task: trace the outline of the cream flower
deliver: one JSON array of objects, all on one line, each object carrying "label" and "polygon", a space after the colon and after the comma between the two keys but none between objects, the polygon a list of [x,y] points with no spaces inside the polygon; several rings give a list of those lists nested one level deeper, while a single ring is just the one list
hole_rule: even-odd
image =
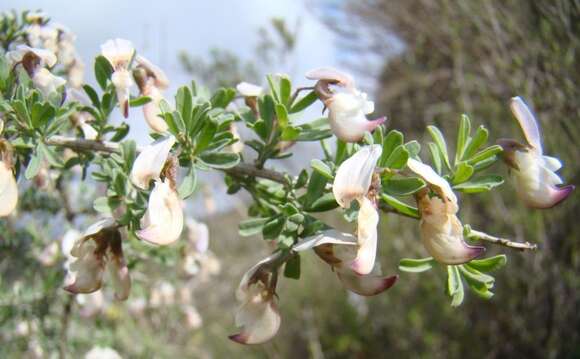
[{"label": "cream flower", "polygon": [[56,63],[57,59],[53,52],[42,49],[33,48],[23,45],[19,45],[15,50],[8,53],[8,58],[15,64],[21,64],[27,72],[36,88],[46,97],[57,90],[60,87],[65,85],[66,81],[62,78],[53,74],[43,66],[53,67]]},{"label": "cream flower", "polygon": [[431,167],[413,159],[409,159],[407,165],[410,169],[421,177],[428,183],[428,187],[433,191],[433,196],[428,189],[421,190],[416,196],[419,209],[421,214],[420,231],[423,244],[431,256],[436,260],[445,264],[460,264],[468,262],[484,253],[486,248],[478,246],[470,246],[465,242],[463,234],[463,227],[456,215],[458,211],[457,199],[448,182],[437,174]]},{"label": "cream flower", "polygon": [[109,270],[115,291],[115,297],[119,300],[126,300],[129,295],[131,283],[127,267],[123,255],[121,235],[114,224],[114,220],[108,218],[97,222],[88,228],[81,238],[77,239],[70,253],[76,259],[69,266],[68,282],[64,289],[72,293],[93,293],[101,288],[105,269]]},{"label": "cream flower", "polygon": [[369,274],[372,270],[375,263],[377,244],[377,227],[379,220],[379,215],[376,208],[375,199],[367,197],[371,188],[374,172],[376,164],[382,153],[382,148],[378,145],[374,145],[364,147],[348,159],[341,164],[337,171],[333,186],[333,190],[334,196],[339,205],[344,208],[348,208],[352,200],[357,200],[360,207],[358,215],[358,229],[357,238],[358,250],[356,258],[350,264],[352,269],[356,272],[361,275]]},{"label": "cream flower", "polygon": [[236,325],[241,328],[240,333],[228,337],[232,340],[242,344],[259,344],[268,341],[274,337],[278,331],[281,323],[281,319],[277,304],[277,297],[275,292],[277,279],[277,268],[280,264],[278,262],[281,256],[281,251],[270,256],[259,262],[247,271],[242,278],[236,294],[238,300],[241,304],[236,313],[235,319]]},{"label": "cream flower", "polygon": [[512,139],[504,139],[497,141],[504,149],[503,158],[510,168],[510,176],[513,181],[519,198],[529,207],[543,209],[553,207],[567,198],[576,187],[572,185],[562,186],[563,181],[555,172],[562,168],[562,163],[556,158],[543,155],[543,152],[539,127],[535,117],[522,98],[513,97],[510,104],[513,113],[522,129],[528,144],[524,145]]},{"label": "cream flower", "polygon": [[380,268],[378,264],[374,264],[372,270],[366,275],[360,275],[352,269],[352,262],[358,256],[357,249],[357,238],[349,234],[343,233],[333,230],[326,230],[319,234],[306,239],[301,243],[293,247],[293,251],[300,252],[313,248],[316,254],[333,268],[344,287],[350,291],[365,296],[372,296],[380,293],[388,289],[394,285],[399,276],[382,276]]},{"label": "cream flower", "polygon": [[136,233],[139,238],[150,243],[158,245],[167,245],[173,243],[180,237],[184,224],[182,204],[176,190],[171,186],[169,178],[162,181],[159,180],[155,182],[155,186],[150,195],[147,210],[141,221],[141,227],[143,228]]},{"label": "cream flower", "polygon": [[141,189],[148,189],[151,180],[156,180],[160,179],[161,172],[169,155],[170,151],[176,140],[175,137],[171,135],[160,139],[149,145],[138,155],[133,165],[130,175],[131,182]]},{"label": "cream flower", "polygon": [[141,93],[141,95],[150,97],[151,101],[144,105],[143,108],[145,119],[151,129],[156,132],[165,132],[168,128],[166,122],[159,116],[161,112],[159,107],[160,101],[164,99],[162,92],[165,89],[169,86],[169,82],[164,72],[145,58],[141,56],[137,56],[136,60],[138,64],[138,68],[134,72],[135,78]]},{"label": "cream flower", "polygon": [[[331,68],[319,68],[310,71],[305,75],[309,79],[318,81],[314,89],[329,111],[329,115],[330,125],[333,132],[338,138],[346,142],[356,142],[361,140],[365,132],[371,132],[377,127],[386,121],[385,117],[370,121],[365,117],[374,111],[374,102],[367,100],[367,94],[358,90],[355,86],[354,80],[350,75]],[[334,85],[337,87],[336,91],[331,90],[330,85]]]},{"label": "cream flower", "polygon": [[15,178],[11,168],[7,165],[5,161],[0,161],[0,217],[4,217],[10,215],[15,209],[18,202],[18,190]]},{"label": "cream flower", "polygon": [[101,46],[101,53],[110,63],[113,69],[111,80],[116,89],[117,99],[124,117],[128,118],[130,92],[130,88],[133,84],[133,80],[129,68],[130,62],[135,52],[135,50],[131,42],[127,40],[116,38],[118,39],[109,40],[102,45]]},{"label": "cream flower", "polygon": [[240,82],[236,87],[237,91],[244,97],[259,97],[263,92],[263,88],[257,85],[252,84],[247,82]]}]

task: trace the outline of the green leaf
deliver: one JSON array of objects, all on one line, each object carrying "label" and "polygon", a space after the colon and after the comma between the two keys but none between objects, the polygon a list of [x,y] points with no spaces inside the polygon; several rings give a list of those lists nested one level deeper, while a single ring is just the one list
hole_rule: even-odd
[{"label": "green leaf", "polygon": [[323,212],[331,210],[338,207],[338,204],[335,199],[333,193],[327,193],[315,199],[310,205],[305,207],[306,211],[311,212]]},{"label": "green leaf", "polygon": [[240,162],[240,158],[238,154],[225,152],[206,152],[199,155],[199,159],[205,164],[210,167],[218,169],[226,169],[231,168],[235,166]]},{"label": "green leaf", "polygon": [[458,133],[456,148],[455,159],[454,163],[456,165],[460,162],[463,157],[463,154],[465,150],[465,147],[468,141],[471,129],[471,125],[470,120],[468,116],[464,114],[461,118]]},{"label": "green leaf", "polygon": [[273,97],[276,102],[279,103],[281,102],[278,90],[278,87],[277,87],[272,75],[267,75],[266,77]]},{"label": "green leaf", "polygon": [[197,154],[201,152],[206,149],[211,142],[214,137],[217,130],[217,124],[210,120],[208,120],[203,127],[199,135],[196,140],[195,147],[195,153]]},{"label": "green leaf", "polygon": [[482,272],[487,272],[494,271],[501,268],[507,263],[507,256],[502,254],[487,258],[475,260],[470,261],[467,265],[473,268]]},{"label": "green leaf", "polygon": [[318,141],[332,136],[332,132],[328,122],[328,118],[319,118],[319,119],[297,126],[300,132],[300,134],[296,141]]},{"label": "green leaf", "polygon": [[134,161],[136,157],[136,145],[135,141],[131,140],[129,140],[122,143],[121,144],[121,152],[123,159],[123,163],[124,167],[127,172],[130,172],[131,169]]},{"label": "green leaf", "polygon": [[261,233],[264,226],[270,219],[268,218],[251,218],[240,222],[239,227],[239,232],[240,236],[246,237],[254,235]]},{"label": "green leaf", "polygon": [[288,126],[289,122],[288,114],[284,105],[280,104],[276,104],[275,106],[275,110],[278,121],[278,125],[281,129],[285,129]]},{"label": "green leaf", "polygon": [[291,114],[299,112],[305,109],[314,103],[318,98],[317,93],[316,95],[315,91],[310,91],[307,95],[303,97],[294,104],[292,106],[290,109],[289,113]]},{"label": "green leaf", "polygon": [[307,207],[317,199],[320,198],[324,191],[327,182],[328,182],[327,178],[319,173],[314,171],[311,175],[308,184],[306,193],[303,198],[304,198],[304,205]]},{"label": "green leaf", "polygon": [[435,143],[429,141],[428,145],[432,159],[433,164],[437,173],[440,174],[442,173],[442,163],[440,151],[438,149]]},{"label": "green leaf", "polygon": [[418,273],[431,270],[435,261],[431,256],[427,258],[417,259],[404,258],[400,260],[398,269],[405,272]]},{"label": "green leaf", "polygon": [[273,129],[274,124],[276,116],[275,111],[275,103],[271,95],[267,95],[262,98],[259,98],[258,103],[259,107],[260,115],[264,123],[265,138],[269,138]]},{"label": "green leaf", "polygon": [[35,177],[38,173],[40,169],[41,159],[39,155],[41,154],[37,154],[33,153],[31,156],[28,164],[24,174],[26,179],[30,180]]},{"label": "green leaf", "polygon": [[62,160],[62,155],[58,154],[51,148],[47,146],[43,143],[39,143],[37,148],[39,153],[38,155],[41,156],[49,162],[49,164],[57,168],[62,168],[64,165],[63,158]]},{"label": "green leaf", "polygon": [[447,287],[448,293],[452,298],[451,306],[456,307],[462,304],[464,297],[464,290],[460,275],[457,266],[449,265],[447,268],[448,272],[448,276]]},{"label": "green leaf", "polygon": [[401,169],[405,167],[407,163],[409,156],[409,152],[404,145],[400,145],[394,149],[388,158],[385,162],[383,167],[394,169]]},{"label": "green leaf", "polygon": [[178,89],[175,97],[176,105],[176,110],[181,113],[184,122],[187,129],[191,129],[192,124],[192,120],[193,100],[191,91],[188,86],[183,86]]},{"label": "green leaf", "polygon": [[481,151],[469,159],[468,162],[470,165],[474,166],[483,161],[499,154],[503,151],[501,146],[497,145],[493,145]]},{"label": "green leaf", "polygon": [[96,57],[94,67],[95,77],[101,89],[105,90],[107,86],[107,82],[110,78],[113,72],[113,68],[107,59],[104,56],[100,55]]},{"label": "green leaf", "polygon": [[286,262],[284,272],[284,276],[288,278],[295,279],[300,279],[301,269],[301,265],[300,256],[297,254],[293,256]]},{"label": "green leaf", "polygon": [[415,140],[411,140],[413,141],[410,141],[405,144],[405,148],[407,149],[409,153],[409,157],[417,159],[421,149],[421,145]]},{"label": "green leaf", "polygon": [[476,131],[476,133],[467,146],[463,154],[463,159],[469,159],[476,153],[479,148],[487,142],[488,136],[488,130],[484,126],[480,126]]},{"label": "green leaf", "polygon": [[32,107],[30,115],[31,123],[34,128],[41,128],[53,118],[55,114],[55,109],[48,103],[40,103],[36,102]]},{"label": "green leaf", "polygon": [[452,183],[455,184],[459,184],[467,181],[470,179],[474,172],[474,168],[470,165],[464,162],[461,162],[456,168],[456,172],[454,173]]},{"label": "green leaf", "polygon": [[98,212],[106,214],[110,214],[120,205],[120,201],[119,200],[108,197],[98,197],[93,203],[93,208]]},{"label": "green leaf", "polygon": [[435,126],[427,126],[428,131],[433,139],[439,151],[443,161],[449,170],[452,170],[449,159],[448,155],[447,146],[443,135],[439,129]]},{"label": "green leaf", "polygon": [[297,128],[292,126],[288,126],[283,129],[280,139],[284,141],[293,141],[297,139],[300,135],[300,130]]},{"label": "green leaf", "polygon": [[132,107],[139,107],[144,105],[152,101],[151,97],[145,96],[139,96],[141,97],[131,98],[129,101],[129,106]]},{"label": "green leaf", "polygon": [[288,77],[284,76],[281,76],[279,85],[280,89],[280,99],[281,103],[287,106],[290,106],[291,92],[291,83]]},{"label": "green leaf", "polygon": [[226,108],[229,103],[235,98],[236,92],[233,88],[221,88],[217,90],[210,100],[213,108]]},{"label": "green leaf", "polygon": [[262,232],[264,239],[274,239],[278,237],[283,229],[286,221],[283,216],[276,216],[268,221],[263,227]]},{"label": "green leaf", "polygon": [[318,159],[313,159],[310,164],[313,169],[325,177],[330,180],[333,180],[334,177],[331,170],[325,163]]},{"label": "green leaf", "polygon": [[501,185],[504,181],[502,177],[497,175],[484,175],[486,176],[474,177],[469,181],[453,186],[454,189],[465,193],[476,193],[488,191],[496,187]]},{"label": "green leaf", "polygon": [[385,192],[391,195],[396,196],[405,196],[413,194],[426,186],[425,182],[418,178],[391,178],[383,184],[383,188]]},{"label": "green leaf", "polygon": [[189,169],[186,175],[183,179],[178,189],[178,193],[181,199],[185,200],[191,196],[194,192],[196,188],[197,180],[196,172],[193,166],[189,168]]},{"label": "green leaf", "polygon": [[396,210],[398,212],[402,214],[406,215],[410,217],[419,219],[420,217],[418,209],[409,205],[408,205],[389,195],[384,193],[381,194],[381,199]]},{"label": "green leaf", "polygon": [[403,138],[404,138],[402,133],[396,130],[391,130],[383,140],[382,153],[377,166],[380,167],[385,167],[385,164],[390,156],[394,150],[403,144]]},{"label": "green leaf", "polygon": [[84,84],[86,85],[82,85],[85,92],[91,101],[94,107],[99,108],[101,107],[100,100],[98,95],[94,89],[89,85]]}]

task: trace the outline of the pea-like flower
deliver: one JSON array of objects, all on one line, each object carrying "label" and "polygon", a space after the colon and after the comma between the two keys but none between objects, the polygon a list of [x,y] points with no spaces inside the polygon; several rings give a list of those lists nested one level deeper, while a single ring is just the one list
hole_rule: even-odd
[{"label": "pea-like flower", "polygon": [[18,201],[18,190],[15,178],[11,168],[5,160],[0,160],[0,217],[4,217],[9,215],[13,212],[17,205]]},{"label": "pea-like flower", "polygon": [[172,179],[168,178],[164,180],[156,180],[155,186],[150,195],[146,212],[141,221],[141,230],[135,232],[139,238],[147,242],[158,245],[167,245],[173,243],[180,237],[184,223],[182,203],[179,197],[176,190]]},{"label": "pea-like flower", "polygon": [[151,181],[160,179],[161,172],[168,158],[170,151],[176,140],[174,136],[167,136],[158,140],[144,148],[137,157],[133,165],[130,175],[131,181],[138,187],[145,190],[148,189]]},{"label": "pea-like flower", "polygon": [[70,253],[74,260],[69,267],[68,280],[70,284],[66,285],[64,289],[72,293],[91,293],[101,289],[105,269],[108,269],[115,291],[115,297],[119,300],[126,300],[129,295],[131,284],[128,268],[123,255],[121,235],[112,218],[106,218],[91,225],[81,237],[77,239]]},{"label": "pea-like flower", "polygon": [[[367,99],[367,94],[357,89],[352,76],[332,68],[320,68],[309,71],[306,75],[307,79],[316,80],[315,91],[326,107],[329,111],[329,120],[332,131],[338,138],[346,142],[355,142],[360,141],[363,137],[365,132],[371,132],[377,127],[386,121],[385,117],[369,121],[366,116],[374,111],[374,102]],[[330,88],[334,85],[334,90]]]},{"label": "pea-like flower", "polygon": [[236,293],[236,297],[241,304],[236,313],[235,320],[236,326],[241,328],[240,333],[228,337],[234,341],[243,344],[258,344],[266,342],[275,336],[279,329],[281,322],[281,318],[277,304],[278,299],[275,291],[278,277],[277,270],[280,264],[281,252],[277,252],[261,261],[248,270],[243,276]]},{"label": "pea-like flower", "polygon": [[334,196],[339,205],[344,208],[348,208],[353,200],[357,201],[360,207],[358,215],[357,246],[357,254],[350,264],[351,269],[361,275],[370,274],[375,264],[377,245],[377,227],[379,220],[379,215],[376,205],[376,198],[374,188],[380,187],[380,180],[378,176],[373,176],[377,162],[381,155],[383,149],[378,144],[364,147],[340,165],[337,171],[333,185]]},{"label": "pea-like flower", "polygon": [[134,76],[141,93],[141,95],[150,97],[152,100],[143,106],[144,117],[147,123],[152,130],[159,133],[164,132],[168,129],[166,122],[159,116],[161,112],[159,107],[160,101],[164,99],[162,92],[169,86],[169,82],[164,72],[158,67],[142,56],[136,56],[137,67],[134,71]]},{"label": "pea-like flower", "polygon": [[539,126],[534,115],[521,97],[513,97],[510,104],[512,111],[523,131],[528,144],[524,144],[512,139],[501,139],[497,141],[503,148],[503,159],[510,169],[509,173],[514,183],[518,197],[529,207],[541,209],[551,208],[568,198],[574,189],[574,185],[559,186],[564,182],[555,172],[562,168],[562,163],[556,158],[544,155]]},{"label": "pea-like flower", "polygon": [[113,69],[111,80],[115,88],[119,105],[124,117],[128,117],[129,108],[130,88],[133,84],[133,80],[129,68],[132,57],[134,56],[135,50],[131,42],[127,40],[117,38],[115,39],[106,41],[101,47],[101,53],[109,62]]},{"label": "pea-like flower", "polygon": [[398,275],[390,276],[383,276],[379,264],[374,264],[370,273],[366,275],[360,275],[351,268],[352,261],[356,258],[358,245],[357,238],[349,234],[339,232],[335,230],[328,230],[309,238],[293,247],[294,251],[299,252],[314,248],[315,253],[323,260],[330,265],[345,288],[350,291],[365,296],[371,296],[379,294],[393,286],[398,279]]},{"label": "pea-like flower", "polygon": [[47,50],[34,48],[24,45],[19,45],[15,50],[8,53],[8,57],[14,65],[21,64],[30,77],[35,87],[47,98],[48,96],[62,86],[66,85],[66,80],[51,73],[45,66],[52,67],[56,64],[57,60],[56,56],[51,51]]},{"label": "pea-like flower", "polygon": [[421,215],[420,226],[421,239],[426,249],[433,258],[442,263],[452,265],[466,263],[486,252],[484,247],[468,245],[464,240],[463,227],[456,215],[458,211],[457,198],[448,182],[440,176],[429,166],[414,159],[409,159],[406,166],[427,182],[428,187],[415,194]]}]

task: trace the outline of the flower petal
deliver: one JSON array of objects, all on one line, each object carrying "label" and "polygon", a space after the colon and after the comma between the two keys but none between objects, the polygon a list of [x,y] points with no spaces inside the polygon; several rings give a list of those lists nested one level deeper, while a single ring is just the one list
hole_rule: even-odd
[{"label": "flower petal", "polygon": [[541,155],[542,151],[542,146],[539,126],[535,117],[531,110],[520,96],[516,97],[513,97],[510,102],[510,106],[512,111],[524,133],[524,135],[530,146],[534,147]]},{"label": "flower petal", "polygon": [[57,91],[59,87],[66,85],[66,80],[58,76],[53,75],[50,71],[44,68],[41,68],[36,71],[32,77],[32,81],[35,87],[46,97],[53,93]]},{"label": "flower petal", "polygon": [[263,88],[257,85],[252,84],[247,82],[240,82],[236,87],[237,90],[242,96],[247,97],[256,97],[260,96],[263,92]]},{"label": "flower petal", "polygon": [[345,288],[350,291],[363,296],[373,296],[379,294],[393,286],[398,279],[398,275],[388,276],[382,276],[373,274],[361,275],[356,274],[354,271],[340,267],[336,272],[338,277]]},{"label": "flower petal", "polygon": [[377,247],[377,228],[379,220],[379,215],[377,210],[371,201],[365,197],[359,200],[360,208],[358,215],[358,231],[357,236],[358,248],[356,257],[350,265],[351,269],[358,274],[365,275],[371,272],[375,264]]},{"label": "flower petal", "polygon": [[351,201],[365,195],[368,191],[371,184],[372,177],[376,164],[382,153],[382,149],[380,145],[372,145],[364,147],[340,165],[337,171],[333,185],[333,192],[336,200],[344,209],[349,206]]},{"label": "flower petal", "polygon": [[137,157],[133,165],[130,176],[131,181],[138,187],[142,189],[147,189],[151,180],[159,179],[159,177],[167,159],[170,151],[176,140],[174,136],[169,136],[160,139],[145,148]]},{"label": "flower petal", "polygon": [[78,258],[72,263],[69,268],[73,278],[72,282],[64,287],[64,289],[72,293],[91,293],[101,288],[104,268],[103,262],[99,256],[95,253],[96,249],[95,241],[82,239],[79,238],[80,244],[76,245],[76,250],[73,249],[73,255]]},{"label": "flower petal", "polygon": [[367,95],[355,89],[334,93],[325,101],[325,105],[329,108],[329,120],[332,131],[338,138],[346,142],[359,142],[367,131],[371,132],[378,126],[384,122],[387,118],[381,118],[374,121],[369,121],[365,115],[374,110],[374,103],[367,100]]},{"label": "flower petal", "polygon": [[265,258],[261,260],[244,273],[236,292],[236,298],[241,301],[245,300],[245,299],[250,291],[252,283],[256,273],[260,270],[266,265],[274,261],[278,260],[281,256],[282,252],[278,251]]},{"label": "flower petal", "polygon": [[554,157],[544,155],[543,158],[544,162],[544,166],[548,169],[554,172],[559,170],[562,166],[562,164],[560,160]]},{"label": "flower petal", "polygon": [[52,51],[44,49],[30,47],[26,45],[18,45],[15,50],[8,52],[7,56],[12,63],[20,62],[27,53],[32,53],[41,60],[41,66],[45,65],[49,67],[53,67],[57,61],[57,57]]},{"label": "flower petal", "polygon": [[416,160],[411,158],[408,159],[407,165],[410,169],[431,185],[438,187],[446,198],[448,200],[457,205],[457,198],[448,182],[443,178],[436,173],[431,167]]},{"label": "flower petal", "polygon": [[340,85],[346,87],[350,87],[354,88],[355,85],[353,77],[349,74],[330,67],[321,67],[308,71],[305,75],[307,79],[314,80],[320,80],[324,81],[335,82]]},{"label": "flower petal", "polygon": [[243,344],[259,344],[268,341],[274,337],[278,331],[281,323],[281,319],[276,302],[277,300],[275,296],[265,297],[262,293],[262,287],[256,286],[244,303],[238,309],[235,320],[236,326],[241,327],[240,333],[228,337],[234,341]]},{"label": "flower petal", "polygon": [[101,45],[101,54],[110,62],[114,69],[117,69],[117,67],[122,66],[127,67],[135,51],[133,44],[129,41],[124,39],[116,38],[107,41]]},{"label": "flower petal", "polygon": [[150,75],[154,78],[154,83],[157,88],[161,89],[165,89],[169,87],[169,80],[163,70],[149,61],[149,60],[144,57],[140,55],[137,55],[135,61],[141,66],[147,70]]},{"label": "flower petal", "polygon": [[131,74],[128,70],[123,68],[118,70],[114,71],[111,77],[111,81],[115,87],[117,99],[119,106],[124,117],[127,118],[129,109],[130,88],[133,84],[133,80]]},{"label": "flower petal", "polygon": [[107,263],[107,267],[109,271],[115,291],[115,298],[122,301],[126,300],[129,296],[131,287],[131,281],[128,268],[123,257],[111,257]]},{"label": "flower petal", "polygon": [[141,222],[142,229],[136,232],[137,236],[141,239],[150,243],[160,245],[165,245],[173,243],[180,237],[183,227],[183,211],[181,201],[177,193],[170,185],[169,181],[156,181],[155,186],[149,197],[148,208]]},{"label": "flower petal", "polygon": [[485,252],[485,248],[478,246],[471,246],[466,243],[463,236],[463,228],[458,218],[454,215],[441,216],[446,219],[442,222],[436,222],[422,219],[420,227],[421,238],[424,245],[430,255],[440,263],[449,264],[460,264],[465,263],[479,256]]},{"label": "flower petal", "polygon": [[18,202],[18,190],[15,178],[10,168],[9,169],[5,162],[0,161],[0,217],[4,217],[10,215],[14,210]]},{"label": "flower petal", "polygon": [[143,110],[145,119],[150,128],[154,131],[160,133],[167,132],[168,126],[164,119],[159,116],[161,112],[159,104],[163,97],[160,91],[154,86],[147,85],[143,95],[151,97],[151,101],[147,103],[143,106]]}]

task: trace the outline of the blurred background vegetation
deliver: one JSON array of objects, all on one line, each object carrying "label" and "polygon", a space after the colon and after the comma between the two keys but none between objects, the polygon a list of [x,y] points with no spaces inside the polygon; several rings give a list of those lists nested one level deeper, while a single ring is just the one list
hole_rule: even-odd
[{"label": "blurred background vegetation", "polygon": [[[21,209],[28,221],[26,227],[3,222],[0,246],[0,357],[42,357],[61,356],[80,357],[95,345],[110,346],[127,358],[191,357],[208,358],[254,357],[259,358],[377,358],[381,357],[470,358],[579,358],[580,352],[580,234],[578,193],[551,211],[526,210],[508,185],[488,196],[472,196],[463,205],[459,216],[478,228],[516,240],[537,242],[541,249],[535,253],[508,252],[508,267],[497,273],[495,296],[488,302],[469,294],[462,306],[452,309],[443,289],[444,274],[440,269],[422,274],[403,273],[394,289],[368,300],[345,292],[329,269],[311,253],[303,256],[301,281],[281,279],[279,289],[283,326],[274,341],[257,347],[242,347],[226,339],[233,332],[234,290],[243,272],[269,251],[267,245],[257,254],[260,238],[239,238],[236,225],[245,215],[244,210],[207,217],[211,240],[210,249],[222,263],[192,277],[180,270],[184,260],[179,247],[168,248],[135,264],[134,287],[129,303],[113,303],[105,291],[105,304],[95,314],[60,289],[63,275],[62,261],[42,264],[35,250],[63,232],[61,222],[83,229],[85,208],[73,206],[73,214],[62,213],[63,190],[41,195],[32,188],[25,195]],[[380,63],[382,71],[373,88],[378,113],[389,116],[389,127],[402,130],[408,139],[426,139],[425,126],[435,123],[452,139],[462,112],[469,114],[475,126],[483,122],[491,130],[490,138],[512,137],[520,133],[508,110],[508,99],[516,94],[525,97],[534,108],[543,128],[546,153],[560,157],[565,164],[562,174],[568,183],[579,184],[580,160],[576,144],[580,142],[580,1],[572,0],[453,1],[449,0],[353,0],[312,2],[313,11],[336,33],[349,55],[345,68],[360,76],[366,75],[364,58]],[[247,63],[226,50],[215,49],[204,60],[184,53],[180,55],[184,67],[209,87],[234,85],[241,80],[257,80],[280,61],[289,61],[295,42],[308,35],[278,19],[262,30],[255,63]],[[385,214],[380,227],[380,259],[385,273],[393,273],[401,257],[425,257],[415,220]],[[202,318],[201,323],[187,313],[186,306],[194,306]],[[85,187],[68,194],[76,200],[80,194],[92,195]],[[327,220],[344,227],[346,222],[337,216]],[[497,248],[490,248],[490,254],[500,253]],[[505,174],[501,165],[494,170]]]}]

